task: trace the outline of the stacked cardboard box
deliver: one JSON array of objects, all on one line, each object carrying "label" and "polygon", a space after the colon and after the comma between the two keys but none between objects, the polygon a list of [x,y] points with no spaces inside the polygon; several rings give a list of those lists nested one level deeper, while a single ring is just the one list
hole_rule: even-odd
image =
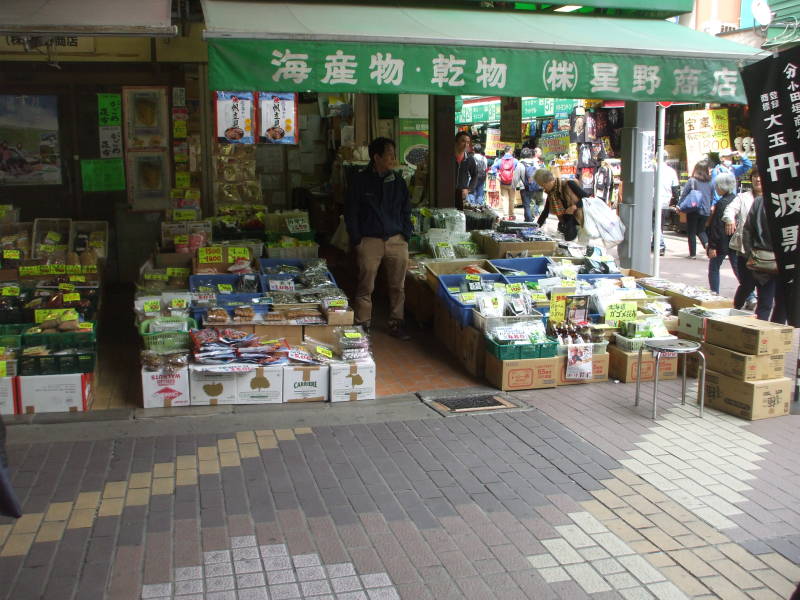
[{"label": "stacked cardboard box", "polygon": [[707,406],[750,420],[788,415],[792,392],[792,381],[783,375],[786,353],[792,348],[794,328],[745,317],[737,316],[709,319],[706,324],[706,342],[703,347],[708,369],[705,382],[705,402]]}]

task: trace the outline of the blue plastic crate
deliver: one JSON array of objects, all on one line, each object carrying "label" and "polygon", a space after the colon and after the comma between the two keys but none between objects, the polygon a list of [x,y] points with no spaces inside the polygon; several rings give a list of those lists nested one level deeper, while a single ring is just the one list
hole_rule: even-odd
[{"label": "blue plastic crate", "polygon": [[[473,325],[473,319],[472,308],[474,308],[474,304],[463,304],[458,297],[449,292],[448,288],[453,287],[460,287],[461,282],[466,279],[466,275],[460,274],[448,274],[439,276],[440,284],[439,294],[452,317],[463,327]],[[491,281],[506,284],[508,283],[507,279],[501,275],[497,274],[479,274],[482,281]]]},{"label": "blue plastic crate", "polygon": [[[528,258],[498,259],[490,260],[490,263],[500,270],[500,268],[507,268],[521,271],[529,275],[537,275],[546,276],[549,262],[547,257],[530,257]],[[511,277],[520,277],[513,275],[507,275],[503,275],[512,282]]]}]

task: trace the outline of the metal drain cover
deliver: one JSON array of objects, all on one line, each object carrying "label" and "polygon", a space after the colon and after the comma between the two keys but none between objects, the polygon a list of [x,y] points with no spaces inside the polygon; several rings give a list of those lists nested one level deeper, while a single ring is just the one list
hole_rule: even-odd
[{"label": "metal drain cover", "polygon": [[475,388],[468,388],[422,392],[417,394],[424,403],[443,416],[456,416],[466,414],[477,414],[511,410],[520,410],[528,408],[506,394],[490,388],[473,387]]}]

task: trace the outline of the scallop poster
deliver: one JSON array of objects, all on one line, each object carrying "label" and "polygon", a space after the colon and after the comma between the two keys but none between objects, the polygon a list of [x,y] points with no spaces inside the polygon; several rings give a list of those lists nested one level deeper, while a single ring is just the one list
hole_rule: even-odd
[{"label": "scallop poster", "polygon": [[216,91],[216,136],[219,141],[228,143],[255,144],[254,129],[254,100],[255,94],[251,92],[232,92]]},{"label": "scallop poster", "polygon": [[259,115],[260,123],[259,142],[273,144],[298,144],[299,140],[298,121],[298,95],[294,93],[283,93],[259,92],[258,96],[259,102]]}]

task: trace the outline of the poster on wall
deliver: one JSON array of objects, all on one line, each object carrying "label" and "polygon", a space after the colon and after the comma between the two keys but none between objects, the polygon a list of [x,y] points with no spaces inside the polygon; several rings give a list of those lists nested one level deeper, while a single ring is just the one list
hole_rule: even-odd
[{"label": "poster on wall", "polygon": [[164,210],[169,207],[171,184],[171,173],[168,152],[164,150],[129,152],[126,157],[126,169],[128,185],[128,200],[132,211],[155,211]]},{"label": "poster on wall", "polygon": [[123,107],[125,131],[125,150],[140,150],[162,148],[166,148],[169,140],[168,98],[166,87],[123,87]]},{"label": "poster on wall", "polygon": [[570,131],[556,131],[558,132],[548,133],[539,137],[539,146],[542,150],[545,159],[549,160],[558,155],[568,153],[570,149]]},{"label": "poster on wall", "polygon": [[520,142],[521,136],[522,112],[522,99],[519,97],[501,97],[501,104],[500,127],[500,137],[502,141],[514,144]]},{"label": "poster on wall", "polygon": [[58,100],[56,95],[0,95],[0,186],[35,185],[60,185],[62,180],[58,130]]},{"label": "poster on wall", "polygon": [[705,110],[689,111],[684,112],[684,126],[688,173],[692,173],[695,163],[707,156],[710,152],[715,153],[723,149],[731,147],[729,128],[728,109]]},{"label": "poster on wall", "polygon": [[486,140],[485,155],[490,158],[493,158],[501,152],[503,148],[503,145],[500,140],[500,129],[494,128],[487,128],[486,133]]},{"label": "poster on wall", "polygon": [[216,136],[219,141],[227,143],[255,144],[254,126],[255,114],[254,92],[234,92],[216,91]]},{"label": "poster on wall", "polygon": [[397,121],[397,136],[398,148],[397,153],[398,161],[402,164],[409,164],[418,167],[427,162],[428,158],[429,144],[429,124],[428,119],[412,118],[399,118]]},{"label": "poster on wall", "polygon": [[258,92],[259,108],[259,142],[263,143],[295,145],[299,143],[298,112],[298,95],[294,93],[284,93]]}]

